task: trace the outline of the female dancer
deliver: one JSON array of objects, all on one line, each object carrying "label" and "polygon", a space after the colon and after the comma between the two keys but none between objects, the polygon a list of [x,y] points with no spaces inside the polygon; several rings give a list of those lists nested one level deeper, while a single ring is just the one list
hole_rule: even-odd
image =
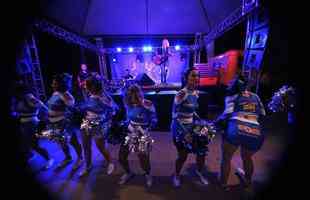
[{"label": "female dancer", "polygon": [[67,116],[69,108],[74,106],[75,102],[74,98],[69,91],[71,87],[71,81],[72,79],[70,75],[66,73],[62,73],[64,74],[57,75],[53,77],[52,87],[54,91],[47,103],[48,105],[48,115],[49,125],[50,129],[58,133],[53,135],[55,141],[57,141],[65,155],[65,158],[58,166],[59,169],[72,162],[72,158],[68,144],[69,140],[74,149],[78,156],[78,158],[75,164],[74,169],[80,166],[82,162],[82,148],[78,140],[75,132],[68,130],[70,123]]},{"label": "female dancer", "polygon": [[119,155],[119,161],[121,165],[125,171],[125,174],[121,178],[119,184],[125,184],[129,179],[133,177],[133,174],[130,169],[128,161],[128,157],[131,150],[132,151],[137,152],[140,162],[141,168],[145,171],[146,184],[149,188],[152,184],[152,177],[150,174],[151,167],[150,164],[150,146],[152,141],[148,134],[148,129],[154,126],[157,122],[156,114],[154,106],[152,102],[148,100],[144,99],[144,97],[140,87],[135,84],[130,86],[125,93],[124,102],[126,109],[127,114],[128,130],[129,131],[127,137],[123,141],[120,146]]},{"label": "female dancer", "polygon": [[[225,124],[225,131],[222,142],[222,150],[221,173],[220,179],[223,189],[228,190],[227,181],[230,173],[231,165],[231,160],[238,147],[241,146],[241,156],[245,173],[244,178],[246,188],[249,188],[251,183],[254,167],[252,157],[256,152],[260,150],[264,140],[264,135],[260,129],[260,117],[266,113],[260,99],[256,94],[249,91],[248,89],[249,85],[243,76],[239,76],[232,81],[228,89],[229,93],[225,100],[225,109],[222,115],[218,118],[217,122],[220,124]],[[243,175],[243,170],[239,169],[238,174]]]},{"label": "female dancer", "polygon": [[105,147],[105,143],[107,138],[108,131],[111,127],[111,121],[117,107],[112,98],[106,94],[102,86],[102,83],[100,77],[92,76],[86,79],[86,89],[90,95],[81,109],[86,114],[81,125],[82,138],[83,144],[84,153],[86,161],[86,168],[81,172],[80,176],[86,175],[90,172],[91,168],[91,154],[92,156],[91,146],[92,138],[94,138],[96,145],[100,152],[108,162],[107,174],[111,174],[114,169],[114,164],[112,163],[110,154]]},{"label": "female dancer", "polygon": [[202,171],[205,164],[205,156],[208,148],[204,145],[200,145],[193,148],[191,145],[193,141],[192,135],[195,121],[196,111],[198,108],[198,92],[196,89],[199,83],[199,75],[198,71],[194,68],[189,68],[184,74],[183,83],[184,87],[177,93],[174,100],[172,118],[173,118],[171,126],[174,144],[177,150],[178,156],[175,163],[175,173],[173,177],[173,185],[178,188],[181,184],[180,177],[180,173],[189,153],[193,153],[196,154],[197,170],[194,172],[199,176],[200,180],[203,184],[207,185],[208,183],[207,179],[202,175]]},{"label": "female dancer", "polygon": [[48,151],[43,148],[39,146],[39,139],[35,135],[38,130],[39,121],[38,117],[39,109],[42,108],[47,110],[47,107],[37,98],[32,94],[30,89],[25,85],[21,83],[18,83],[16,89],[15,88],[16,96],[15,108],[14,110],[19,118],[21,135],[22,136],[23,150],[27,157],[29,158],[31,153],[31,148],[41,155],[44,159],[48,161],[44,168],[49,169],[54,164],[54,159],[50,158]]}]

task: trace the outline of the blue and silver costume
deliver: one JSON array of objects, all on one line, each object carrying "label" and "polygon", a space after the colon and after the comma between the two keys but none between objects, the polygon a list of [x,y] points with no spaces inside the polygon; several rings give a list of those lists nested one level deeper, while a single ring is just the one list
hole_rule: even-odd
[{"label": "blue and silver costume", "polygon": [[74,98],[68,91],[63,93],[57,91],[55,92],[54,92],[50,98],[47,103],[48,105],[48,121],[49,119],[48,129],[44,131],[41,133],[41,137],[44,137],[53,140],[57,142],[68,142],[70,138],[70,136],[68,130],[67,130],[70,124],[70,122],[68,119],[68,108],[73,107],[75,103],[75,99]]},{"label": "blue and silver costume", "polygon": [[157,118],[155,108],[152,102],[148,100],[144,99],[142,105],[133,105],[126,108],[127,112],[127,116],[128,132],[123,145],[128,145],[130,152],[149,153],[151,150],[151,144],[154,142],[150,135],[148,130],[150,127],[154,127],[157,122]]},{"label": "blue and silver costume", "polygon": [[43,103],[39,100],[29,93],[25,95],[23,99],[17,102],[16,101],[15,111],[19,117],[21,133],[26,138],[32,138],[37,131],[39,122],[38,115],[40,107],[45,107]]},{"label": "blue and silver costume", "polygon": [[[208,130],[202,129],[200,132],[205,135],[201,138],[200,135],[196,134],[195,128],[202,127],[201,124],[196,126],[195,123],[196,123],[195,119],[197,115],[196,112],[199,106],[198,104],[199,92],[196,90],[190,90],[186,88],[182,88],[176,95],[174,100],[172,118],[173,118],[171,126],[172,134],[174,143],[178,149],[185,149],[189,153],[193,153],[199,155],[205,155],[208,150],[207,144],[209,140],[208,137]],[[185,136],[188,134],[193,139],[191,144],[185,141]],[[202,138],[207,138],[204,142]]]},{"label": "blue and silver costume", "polygon": [[260,117],[265,114],[265,110],[263,105],[260,99],[257,95],[249,91],[245,91],[240,94],[236,94],[231,96],[227,96],[225,100],[225,109],[221,117],[223,119],[227,121],[226,134],[225,132],[224,138],[227,142],[237,146],[241,145],[249,150],[256,151],[260,149],[263,143],[264,139],[264,134],[261,130],[261,127],[259,122]]},{"label": "blue and silver costume", "polygon": [[15,110],[18,114],[21,124],[29,122],[30,123],[37,123],[39,122],[38,115],[40,106],[41,107],[45,105],[39,100],[29,93],[25,95],[23,100],[17,102]]},{"label": "blue and silver costume", "polygon": [[111,126],[111,123],[112,117],[115,113],[118,108],[116,104],[114,102],[111,97],[106,94],[99,96],[91,95],[81,107],[82,111],[86,113],[86,114],[81,125],[81,129],[84,134],[88,134],[89,136],[98,137],[98,138],[103,137],[106,139],[108,131]]}]

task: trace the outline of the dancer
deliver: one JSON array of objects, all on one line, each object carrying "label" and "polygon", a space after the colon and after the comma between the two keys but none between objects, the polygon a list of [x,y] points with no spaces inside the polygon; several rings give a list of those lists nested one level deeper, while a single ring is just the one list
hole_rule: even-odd
[{"label": "dancer", "polygon": [[16,86],[15,91],[16,92],[14,110],[17,117],[18,115],[22,142],[22,150],[29,159],[31,155],[31,148],[41,155],[47,162],[43,168],[48,169],[53,166],[54,160],[50,156],[47,150],[39,146],[39,140],[35,135],[38,130],[38,126],[40,121],[38,117],[39,109],[43,109],[47,111],[47,108],[44,103],[34,96],[31,91],[27,86],[22,83],[18,83]]},{"label": "dancer", "polygon": [[250,188],[252,180],[252,176],[254,171],[254,164],[252,158],[255,153],[260,150],[264,140],[264,134],[261,130],[260,120],[261,122],[261,116],[265,115],[264,107],[260,99],[256,94],[249,91],[249,85],[244,77],[238,75],[231,83],[228,89],[228,94],[225,99],[225,109],[222,115],[217,120],[217,124],[223,124],[225,132],[222,139],[222,151],[221,172],[220,181],[224,190],[229,190],[227,183],[231,168],[231,160],[238,147],[241,146],[241,157],[243,164],[244,171],[240,168],[238,168],[236,173],[245,178],[245,188]]},{"label": "dancer", "polygon": [[207,179],[203,176],[202,171],[204,167],[205,163],[205,156],[208,149],[206,145],[202,145],[192,146],[193,142],[193,138],[192,136],[195,120],[196,112],[198,108],[198,92],[196,89],[199,83],[199,73],[196,68],[189,68],[184,74],[184,83],[183,88],[176,95],[174,100],[172,118],[173,118],[171,126],[172,133],[173,137],[173,141],[177,151],[178,156],[175,162],[175,172],[173,178],[173,185],[176,187],[180,187],[181,184],[180,175],[181,170],[184,164],[187,159],[189,153],[192,153],[196,155],[197,168],[195,171],[199,178],[201,182],[205,185],[209,184],[208,183]]},{"label": "dancer", "polygon": [[71,85],[72,77],[66,73],[62,73],[64,74],[57,75],[53,77],[52,87],[54,91],[47,103],[48,105],[48,118],[49,122],[48,126],[52,133],[52,140],[56,141],[60,146],[65,155],[65,158],[58,166],[59,169],[72,162],[72,158],[68,144],[70,142],[77,154],[78,158],[73,168],[74,169],[78,168],[82,162],[82,148],[77,138],[76,132],[69,130],[70,124],[71,123],[68,119],[67,113],[69,108],[74,106],[75,100],[68,90],[70,89]]},{"label": "dancer", "polygon": [[90,95],[90,97],[86,100],[85,104],[81,108],[86,114],[81,125],[82,139],[83,142],[84,156],[86,160],[86,168],[81,172],[80,176],[88,175],[91,170],[92,158],[92,150],[91,146],[92,138],[94,138],[97,147],[108,163],[107,172],[110,176],[114,169],[114,165],[112,162],[110,153],[107,150],[105,146],[106,141],[108,132],[111,127],[112,118],[116,111],[117,107],[112,98],[105,92],[101,82],[101,78],[96,76],[92,76],[86,79],[86,88]]},{"label": "dancer", "polygon": [[153,182],[152,177],[150,173],[151,169],[150,158],[151,145],[153,141],[149,134],[148,129],[154,127],[157,122],[156,112],[153,104],[151,101],[144,99],[144,97],[140,87],[135,84],[130,86],[125,93],[124,102],[126,109],[127,114],[128,132],[127,136],[123,140],[120,146],[119,155],[119,161],[125,172],[125,175],[121,176],[119,184],[125,184],[128,180],[134,176],[130,169],[129,165],[128,158],[130,152],[136,152],[139,158],[141,168],[144,170],[146,181],[146,186],[151,187]]}]

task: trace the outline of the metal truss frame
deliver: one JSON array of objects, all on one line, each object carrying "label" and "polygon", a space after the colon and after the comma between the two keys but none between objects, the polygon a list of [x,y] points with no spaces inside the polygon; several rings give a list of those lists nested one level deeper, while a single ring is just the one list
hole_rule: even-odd
[{"label": "metal truss frame", "polygon": [[245,11],[244,6],[241,6],[233,11],[233,12],[220,23],[213,28],[212,29],[204,38],[205,44],[207,44],[209,43],[223,34],[247,18],[245,17],[260,5],[257,2],[254,7],[251,9],[246,10]]},{"label": "metal truss frame", "polygon": [[70,32],[45,20],[40,19],[35,21],[34,25],[38,30],[49,33],[58,38],[67,41],[65,42],[76,44],[80,46],[95,52],[98,53],[100,53],[100,51],[95,44],[93,44],[86,39],[76,34]]}]

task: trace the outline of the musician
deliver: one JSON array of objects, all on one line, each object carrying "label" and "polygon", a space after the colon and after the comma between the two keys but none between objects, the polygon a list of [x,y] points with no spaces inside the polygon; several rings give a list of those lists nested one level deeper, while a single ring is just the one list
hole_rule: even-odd
[{"label": "musician", "polygon": [[79,73],[77,78],[80,89],[81,89],[84,100],[86,100],[87,96],[87,93],[85,83],[86,79],[90,76],[90,71],[88,69],[86,64],[81,64],[81,69]]},{"label": "musician", "polygon": [[75,102],[74,98],[68,90],[71,86],[72,76],[66,73],[62,73],[64,74],[57,75],[53,77],[52,87],[54,91],[52,95],[47,102],[48,106],[48,120],[49,122],[48,127],[53,130],[60,130],[59,134],[55,135],[55,139],[60,146],[65,155],[65,159],[58,165],[59,169],[63,167],[73,161],[68,144],[70,140],[70,142],[77,154],[78,158],[73,168],[79,167],[82,162],[82,148],[77,138],[76,132],[69,130],[70,124],[72,123],[68,119],[68,110],[74,106]]},{"label": "musician", "polygon": [[168,64],[168,60],[171,55],[169,51],[170,44],[169,43],[168,39],[164,38],[162,41],[162,47],[157,50],[157,54],[153,59],[155,64],[160,65],[161,69],[161,83],[166,83],[168,68],[167,70]]},{"label": "musician", "polygon": [[15,116],[18,117],[22,141],[22,150],[26,155],[29,158],[31,154],[31,148],[41,155],[48,162],[43,168],[48,169],[53,166],[54,160],[50,156],[47,150],[39,146],[39,141],[35,134],[37,133],[40,120],[38,119],[39,109],[48,110],[44,103],[34,96],[31,91],[27,86],[22,83],[17,83],[15,90],[16,93],[15,98],[15,102],[13,106],[13,111],[15,112]]},{"label": "musician", "polygon": [[229,190],[227,183],[231,167],[231,160],[238,147],[241,146],[241,158],[243,162],[243,166],[245,173],[243,176],[243,171],[239,168],[237,172],[245,179],[245,188],[250,189],[254,168],[254,164],[252,158],[255,153],[260,150],[264,140],[264,135],[261,131],[260,120],[261,122],[261,116],[265,115],[264,107],[260,99],[256,94],[249,91],[249,85],[244,77],[239,75],[229,84],[228,94],[225,99],[225,109],[222,115],[217,120],[218,124],[223,124],[225,132],[223,135],[222,144],[222,151],[221,172],[220,181],[224,190]]},{"label": "musician", "polygon": [[86,114],[81,125],[81,129],[83,145],[84,153],[86,161],[86,168],[80,173],[80,177],[86,175],[90,172],[91,168],[92,161],[92,147],[91,143],[93,137],[97,147],[108,163],[107,172],[108,176],[112,173],[114,169],[114,165],[111,160],[111,156],[105,147],[105,143],[107,138],[107,134],[111,126],[111,120],[117,109],[117,105],[116,105],[111,97],[105,92],[103,87],[101,81],[100,77],[91,76],[86,79],[86,90],[90,93],[90,97],[86,101],[82,107],[81,105],[81,109]]},{"label": "musician", "polygon": [[[127,122],[129,131],[132,129],[141,128],[143,133],[150,128],[154,127],[157,122],[156,112],[153,104],[151,101],[144,99],[144,97],[141,88],[135,84],[130,86],[125,92],[124,99],[123,98],[127,113]],[[119,161],[122,167],[125,171],[125,173],[120,179],[119,184],[124,184],[133,177],[133,173],[131,171],[129,167],[128,158],[130,152],[129,145],[126,144],[125,137],[124,140],[120,146],[119,155]],[[150,174],[151,167],[150,164],[150,151],[144,151],[146,152],[139,151],[138,155],[140,162],[141,167],[145,173],[146,183],[149,188],[152,184],[152,177]]]},{"label": "musician", "polygon": [[198,92],[196,89],[199,83],[199,73],[196,68],[190,68],[184,73],[185,87],[178,92],[174,98],[171,128],[173,138],[173,142],[177,150],[178,157],[175,162],[175,172],[173,178],[173,186],[178,187],[181,185],[180,174],[182,168],[184,164],[187,159],[189,153],[192,153],[196,155],[197,168],[195,172],[198,176],[203,184],[207,185],[208,183],[207,179],[203,176],[202,171],[205,164],[205,157],[207,150],[208,150],[206,146],[196,146],[195,148],[191,148],[190,144],[192,144],[193,140],[191,133],[193,133],[196,112],[198,108]]}]

